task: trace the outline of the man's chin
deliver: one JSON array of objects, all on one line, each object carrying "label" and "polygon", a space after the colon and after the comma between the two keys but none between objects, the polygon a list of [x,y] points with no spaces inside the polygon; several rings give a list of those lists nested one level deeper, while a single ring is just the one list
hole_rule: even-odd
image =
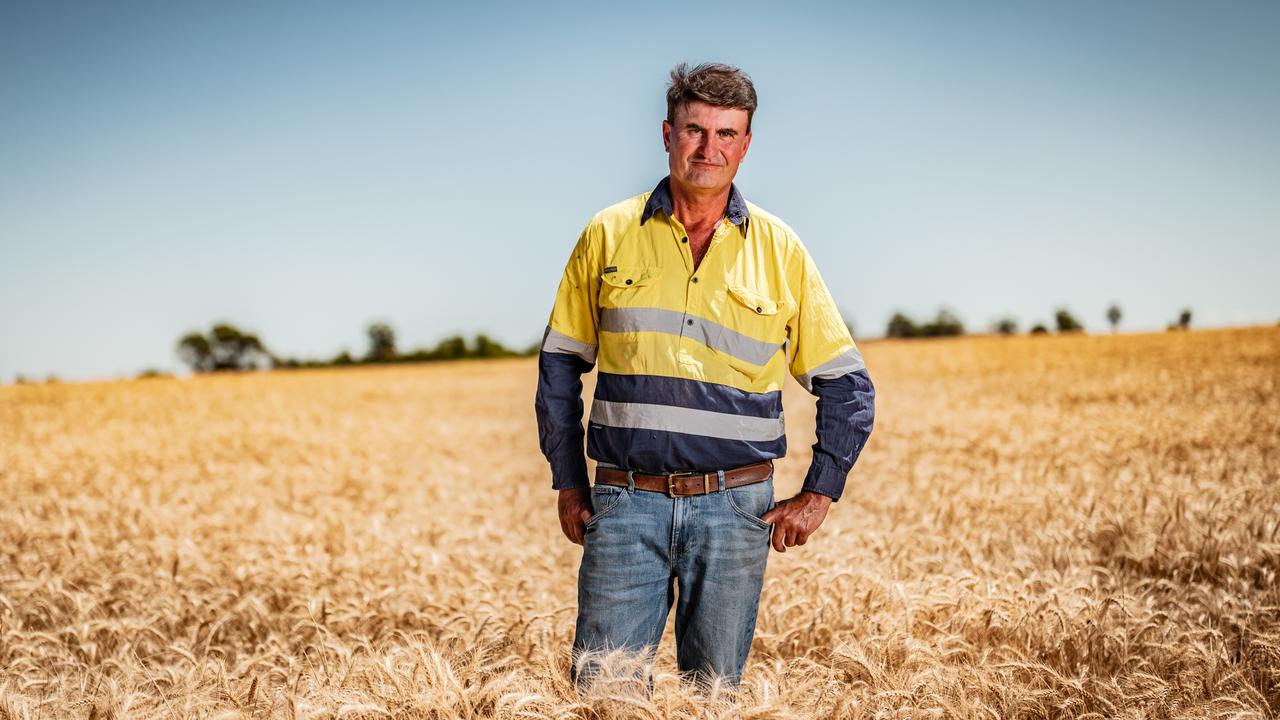
[{"label": "man's chin", "polygon": [[683,177],[683,184],[689,187],[706,190],[716,189],[727,185],[728,181],[721,172],[709,171],[695,171]]}]

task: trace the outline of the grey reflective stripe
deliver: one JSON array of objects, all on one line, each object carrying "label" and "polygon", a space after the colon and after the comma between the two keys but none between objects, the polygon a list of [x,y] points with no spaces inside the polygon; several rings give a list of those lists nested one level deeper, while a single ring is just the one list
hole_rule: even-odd
[{"label": "grey reflective stripe", "polygon": [[865,364],[859,350],[855,347],[833,359],[812,369],[808,372],[796,378],[807,391],[812,392],[812,381],[819,378],[824,379],[833,379],[865,368]]},{"label": "grey reflective stripe", "polygon": [[744,335],[707,319],[659,308],[602,308],[600,331],[611,332],[631,332],[646,331],[685,336],[739,359],[758,365],[764,365],[781,349],[782,345],[764,342]]},{"label": "grey reflective stripe", "polygon": [[578,356],[587,362],[594,364],[596,359],[597,349],[596,345],[587,344],[553,330],[548,325],[541,348],[542,351],[572,354]]},{"label": "grey reflective stripe", "polygon": [[783,418],[761,418],[672,406],[636,403],[615,402],[596,399],[593,403],[590,418],[591,423],[620,428],[657,430],[726,439],[759,442],[774,441],[785,433]]}]

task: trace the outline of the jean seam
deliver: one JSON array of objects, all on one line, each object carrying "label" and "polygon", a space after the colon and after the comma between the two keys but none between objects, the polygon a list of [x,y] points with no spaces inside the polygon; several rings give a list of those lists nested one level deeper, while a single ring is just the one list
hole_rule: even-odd
[{"label": "jean seam", "polygon": [[671,498],[672,515],[671,530],[669,541],[668,555],[669,561],[669,573],[674,574],[677,572],[678,559],[677,544],[678,526],[679,498]]}]

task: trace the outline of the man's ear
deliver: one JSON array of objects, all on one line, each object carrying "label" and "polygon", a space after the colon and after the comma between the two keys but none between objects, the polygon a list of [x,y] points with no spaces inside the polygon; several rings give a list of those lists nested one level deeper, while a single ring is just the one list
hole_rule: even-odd
[{"label": "man's ear", "polygon": [[749,130],[744,137],[743,153],[741,161],[745,161],[745,158],[749,149],[752,138],[752,134]]},{"label": "man's ear", "polygon": [[662,134],[664,146],[664,151],[669,153],[670,149],[671,139],[670,135],[672,128],[671,122],[663,119],[662,126]]}]

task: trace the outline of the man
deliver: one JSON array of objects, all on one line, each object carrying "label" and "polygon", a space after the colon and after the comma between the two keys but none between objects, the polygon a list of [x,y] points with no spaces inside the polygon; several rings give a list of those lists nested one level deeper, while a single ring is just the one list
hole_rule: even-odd
[{"label": "man", "polygon": [[[655,189],[607,208],[591,218],[565,268],[540,353],[536,407],[541,447],[551,466],[562,530],[572,542],[583,544],[572,676],[579,685],[600,672],[599,655],[618,648],[652,658],[675,598],[677,659],[681,671],[700,683],[738,684],[752,640],[768,550],[803,545],[821,524],[873,428],[874,391],[862,358],[806,250],[789,226],[744,199],[732,181],[750,146],[756,95],[750,79],[735,67],[708,63],[689,70],[683,63],[672,71],[662,132],[670,173]],[[801,493],[774,505],[772,460],[786,454],[781,394],[786,371],[817,396],[817,441]],[[587,435],[587,454],[597,461],[596,484],[590,487],[583,451],[581,375],[600,364]]]}]

